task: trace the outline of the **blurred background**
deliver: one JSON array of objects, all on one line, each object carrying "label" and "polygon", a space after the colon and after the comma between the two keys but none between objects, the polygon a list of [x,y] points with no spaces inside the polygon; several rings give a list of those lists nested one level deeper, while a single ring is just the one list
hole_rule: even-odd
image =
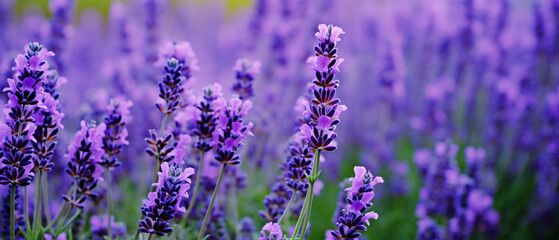
[{"label": "blurred background", "polygon": [[[1,0],[0,5],[0,75],[4,80],[12,75],[13,58],[30,42],[38,41],[57,54],[53,64],[68,81],[60,91],[64,128],[58,149],[57,166],[65,166],[63,153],[82,119],[101,121],[110,97],[122,97],[133,101],[130,143],[122,155],[123,167],[115,173],[115,219],[126,224],[129,235],[135,233],[142,200],[147,194],[154,162],[144,152],[149,129],[157,128],[161,117],[154,105],[158,93],[157,84],[163,70],[154,65],[159,47],[170,41],[189,41],[196,55],[200,70],[193,73],[189,94],[200,95],[203,87],[215,82],[222,83],[226,97],[234,93],[235,73],[232,69],[238,58],[260,61],[263,65],[254,80],[254,107],[248,118],[255,123],[254,136],[247,140],[242,155],[243,165],[229,177],[230,185],[222,192],[212,229],[221,234],[214,239],[241,239],[236,232],[245,216],[253,220],[255,237],[267,220],[264,200],[275,198],[273,190],[283,172],[279,166],[285,161],[289,139],[297,131],[300,109],[295,108],[298,98],[310,94],[307,86],[313,79],[313,72],[306,62],[317,42],[314,36],[319,23],[333,24],[344,29],[338,55],[346,60],[340,67],[338,96],[348,109],[342,116],[337,132],[338,150],[325,153],[321,177],[324,187],[314,201],[309,239],[324,239],[326,229],[335,229],[335,215],[345,179],[354,175],[353,166],[362,165],[384,178],[386,183],[376,186],[373,210],[380,214],[361,239],[432,239],[430,232],[452,232],[459,218],[468,239],[559,239],[559,15],[559,0],[259,0],[208,0],[204,1],[146,0],[111,1],[107,0]],[[55,167],[51,182],[51,202],[60,202],[58,197],[63,191],[64,167]],[[103,212],[104,202],[103,194],[88,211],[89,217]],[[179,230],[169,238],[188,239],[190,229]],[[461,211],[468,208],[476,213],[465,221]],[[84,236],[95,237],[85,220]],[[449,172],[469,180],[458,183]],[[196,165],[194,158],[187,158],[187,164]]]}]

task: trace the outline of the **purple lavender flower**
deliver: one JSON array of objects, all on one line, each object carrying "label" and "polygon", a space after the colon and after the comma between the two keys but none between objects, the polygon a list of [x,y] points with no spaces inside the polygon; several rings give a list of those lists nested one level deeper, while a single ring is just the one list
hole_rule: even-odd
[{"label": "purple lavender flower", "polygon": [[302,115],[310,118],[310,122],[303,125],[300,129],[301,136],[308,142],[311,149],[317,149],[331,151],[336,150],[336,145],[334,141],[336,135],[334,131],[339,121],[340,114],[348,108],[343,105],[339,105],[340,100],[335,98],[336,90],[340,81],[334,80],[334,76],[339,70],[339,66],[345,60],[342,58],[338,58],[336,44],[340,40],[339,36],[344,33],[342,29],[338,27],[328,26],[321,24],[318,31],[315,35],[319,41],[318,45],[314,47],[317,56],[310,57],[306,62],[311,63],[316,78],[311,87],[313,94],[313,98],[309,101],[305,101],[305,110]]},{"label": "purple lavender flower", "polygon": [[109,106],[107,108],[108,114],[103,121],[106,126],[105,133],[103,139],[103,149],[105,153],[100,164],[107,168],[112,168],[117,167],[121,164],[118,160],[117,155],[121,152],[124,145],[128,145],[129,143],[127,139],[128,135],[128,131],[126,125],[130,119],[130,112],[129,108],[133,105],[131,101],[121,101],[117,99],[111,99]]},{"label": "purple lavender flower", "polygon": [[75,3],[74,0],[50,0],[49,5],[49,9],[52,13],[51,22],[51,33],[50,40],[48,44],[49,48],[58,54],[54,59],[55,65],[59,72],[64,73],[66,68],[62,53],[64,48],[63,46],[67,45],[68,33],[71,27],[72,15],[74,8]]},{"label": "purple lavender flower", "polygon": [[253,123],[251,122],[245,125],[242,118],[247,114],[248,110],[252,107],[252,102],[248,101],[243,101],[237,97],[233,97],[227,104],[223,98],[217,100],[221,108],[218,112],[217,123],[216,128],[213,134],[213,146],[215,149],[216,154],[215,159],[223,164],[232,165],[236,165],[240,163],[240,159],[236,152],[238,148],[242,145],[241,141],[248,135],[252,135],[251,130]]},{"label": "purple lavender flower", "polygon": [[[92,216],[90,220],[91,227],[91,231],[93,235],[93,240],[102,240],[107,234],[107,227],[109,224],[108,220],[107,215],[102,216]],[[118,237],[123,239],[126,235],[126,225],[121,222],[115,222],[114,216],[110,216],[111,226],[112,232],[110,237],[115,239]]]},{"label": "purple lavender flower", "polygon": [[148,199],[143,201],[144,206],[140,209],[145,216],[139,223],[139,230],[146,233],[155,234],[159,236],[162,236],[174,230],[170,226],[169,221],[173,219],[178,212],[185,212],[184,207],[179,207],[182,197],[188,197],[187,191],[190,187],[190,181],[189,176],[194,173],[194,169],[190,168],[184,169],[184,171],[176,165],[171,165],[167,162],[163,162],[161,165],[161,172],[158,173],[159,177],[158,182],[153,185],[158,187],[155,192],[150,192],[148,195]]},{"label": "purple lavender flower", "polygon": [[[45,95],[42,88],[45,76],[45,72],[48,68],[47,58],[55,54],[46,50],[39,44],[35,42],[29,44],[26,55],[19,54],[15,60],[16,66],[11,69],[16,71],[15,79],[8,79],[9,87],[4,89],[8,96],[8,102],[5,107],[5,111],[7,116],[7,127],[1,127],[2,132],[1,137],[3,158],[0,164],[0,184],[16,184],[22,186],[29,185],[34,175],[31,171],[33,167],[32,155],[33,151],[31,142],[35,142],[34,134],[37,127],[36,124],[35,114],[42,106],[39,104],[43,99]],[[51,165],[46,163],[48,169]]]},{"label": "purple lavender flower", "polygon": [[354,167],[355,177],[349,179],[352,183],[351,187],[344,190],[348,192],[346,200],[345,200],[349,207],[345,209],[342,209],[342,213],[337,222],[337,229],[330,232],[331,236],[330,239],[353,239],[357,238],[362,234],[357,231],[365,231],[368,229],[364,224],[369,225],[369,219],[378,219],[378,214],[373,211],[367,212],[369,208],[373,205],[371,202],[374,196],[374,187],[376,184],[384,182],[383,178],[378,176],[374,178],[371,173],[367,171],[365,167],[357,166],[359,167]]},{"label": "purple lavender flower", "polygon": [[215,100],[222,98],[221,88],[222,89],[220,84],[214,83],[216,84],[211,85],[204,89],[203,99],[197,104],[186,107],[185,111],[179,113],[175,119],[181,122],[187,122],[187,128],[190,129],[191,135],[197,139],[194,145],[199,151],[206,152],[210,151],[212,149],[211,142],[216,127],[218,115],[217,116],[218,107],[223,107],[219,105],[224,103]]},{"label": "purple lavender flower", "polygon": [[171,141],[172,137],[172,134],[169,134],[164,137],[158,137],[155,130],[150,129],[149,134],[150,132],[150,137],[145,139],[148,144],[146,151],[148,155],[156,159],[160,163],[167,162],[171,162],[178,161],[172,153],[176,146],[176,142],[172,143]]},{"label": "purple lavender flower", "polygon": [[257,238],[260,240],[274,240],[274,239],[278,240],[283,239],[283,233],[281,229],[281,226],[276,223],[269,222],[264,225],[264,226],[261,231],[262,237]]},{"label": "purple lavender flower", "polygon": [[255,228],[254,221],[249,217],[244,217],[240,220],[239,225],[240,233],[237,239],[242,240],[251,240],[253,239],[252,236],[255,230]]},{"label": "purple lavender flower", "polygon": [[311,174],[312,166],[312,161],[314,157],[314,153],[310,150],[307,143],[301,139],[296,136],[293,141],[289,145],[287,160],[287,168],[285,172],[286,185],[291,191],[295,192],[300,191],[304,193],[306,192],[309,184],[306,176]]},{"label": "purple lavender flower", "polygon": [[441,240],[445,239],[444,236],[444,230],[432,219],[428,217],[424,217],[419,220],[417,224],[418,227],[417,240]]},{"label": "purple lavender flower", "polygon": [[67,156],[69,159],[66,171],[73,179],[75,186],[75,193],[63,196],[64,200],[79,208],[84,208],[83,204],[88,197],[96,198],[98,195],[92,191],[97,185],[98,181],[104,169],[100,165],[105,152],[103,149],[103,138],[105,135],[106,125],[103,123],[97,126],[94,121],[88,124],[84,121],[81,121],[81,129],[74,135],[74,141],[68,147],[68,152]]},{"label": "purple lavender flower", "polygon": [[51,69],[48,74],[44,82],[43,89],[45,90],[42,101],[38,102],[38,108],[35,113],[34,118],[36,122],[37,128],[34,134],[35,142],[32,143],[36,157],[34,159],[35,168],[45,172],[49,172],[54,165],[55,164],[51,161],[54,154],[55,147],[57,143],[57,137],[59,130],[64,128],[61,122],[65,114],[59,112],[59,104],[57,91],[60,87],[60,84],[64,83],[65,79],[59,82],[58,79],[58,73],[54,70]]},{"label": "purple lavender flower", "polygon": [[259,74],[260,72],[261,63],[258,61],[251,61],[247,59],[238,59],[233,69],[235,71],[236,75],[237,82],[233,86],[233,91],[238,94],[240,99],[244,100],[254,96],[252,85],[255,75]]},{"label": "purple lavender flower", "polygon": [[428,171],[424,181],[424,187],[420,189],[420,197],[415,214],[419,217],[441,215],[449,217],[453,216],[455,212],[454,204],[455,196],[455,182],[449,181],[459,174],[459,170],[455,158],[459,146],[448,143],[440,142],[436,144],[435,151],[432,157],[429,161]]}]

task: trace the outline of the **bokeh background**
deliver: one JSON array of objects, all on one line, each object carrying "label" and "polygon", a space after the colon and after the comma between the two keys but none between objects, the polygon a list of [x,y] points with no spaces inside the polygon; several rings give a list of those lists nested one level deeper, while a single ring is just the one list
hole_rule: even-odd
[{"label": "bokeh background", "polygon": [[[3,0],[0,4],[0,74],[4,79],[10,76],[14,57],[31,41],[41,42],[56,52],[61,75],[69,80],[60,92],[65,129],[59,143],[57,166],[65,166],[62,154],[82,118],[101,120],[109,98],[122,95],[134,102],[130,145],[123,154],[124,167],[115,179],[116,220],[126,223],[129,234],[134,232],[140,214],[141,200],[146,196],[154,165],[144,152],[148,128],[156,128],[160,117],[153,104],[157,96],[156,82],[161,71],[153,64],[158,47],[169,41],[189,41],[196,53],[201,70],[194,73],[193,94],[201,94],[201,88],[213,82],[220,82],[229,96],[236,77],[231,68],[239,57],[262,62],[261,74],[254,80],[254,108],[249,119],[256,123],[255,136],[245,144],[241,177],[247,185],[236,190],[238,213],[231,213],[230,192],[223,193],[221,204],[226,221],[225,232],[235,228],[233,214],[252,217],[258,231],[267,221],[258,214],[266,208],[262,202],[281,173],[279,166],[285,158],[286,144],[296,129],[296,99],[307,94],[306,85],[313,79],[313,72],[305,62],[312,53],[318,23],[333,24],[344,28],[339,54],[345,61],[341,66],[339,98],[348,107],[338,128],[338,151],[326,152],[321,178],[325,186],[314,201],[310,239],[323,239],[326,230],[335,228],[332,220],[337,206],[340,182],[353,175],[353,166],[362,164],[385,179],[385,184],[377,186],[373,209],[381,216],[372,223],[363,239],[415,239],[418,232],[416,210],[425,180],[419,167],[418,152],[424,150],[434,152],[436,142],[455,143],[460,150],[450,159],[467,176],[470,164],[464,150],[470,146],[486,151],[480,187],[492,200],[491,208],[499,214],[496,232],[477,227],[469,239],[559,239],[559,129],[559,0],[391,0],[261,0],[153,1],[155,5],[148,7],[147,0],[130,0],[117,3],[109,0],[77,0],[64,18],[59,18],[47,0]],[[63,169],[52,175],[52,202],[56,202],[56,185],[63,185]],[[92,216],[105,207],[102,196],[89,211]],[[440,225],[448,225],[446,217],[434,217]],[[53,35],[55,28],[61,28],[61,35]]]}]

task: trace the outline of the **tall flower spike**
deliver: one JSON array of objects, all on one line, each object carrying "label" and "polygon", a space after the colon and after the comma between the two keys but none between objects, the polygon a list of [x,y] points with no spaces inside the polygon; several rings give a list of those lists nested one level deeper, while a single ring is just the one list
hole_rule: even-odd
[{"label": "tall flower spike", "polygon": [[313,95],[310,101],[304,101],[305,110],[303,113],[304,118],[309,119],[308,123],[303,125],[300,129],[300,134],[309,144],[312,149],[317,149],[331,151],[336,150],[336,145],[334,141],[336,137],[334,131],[339,121],[340,114],[348,108],[339,104],[340,100],[335,97],[339,81],[334,79],[334,75],[339,71],[339,66],[345,60],[342,58],[338,58],[336,44],[340,40],[339,36],[344,33],[341,28],[330,25],[320,24],[319,31],[315,35],[320,42],[314,48],[315,52],[315,56],[310,57],[307,61],[315,72],[315,78],[311,87]]},{"label": "tall flower spike", "polygon": [[133,105],[131,101],[121,101],[117,99],[111,99],[109,106],[107,107],[108,115],[105,117],[104,122],[106,126],[103,139],[103,150],[106,152],[102,159],[101,165],[110,168],[118,167],[120,164],[116,156],[121,152],[124,145],[128,145],[129,143],[127,139],[128,133],[126,126],[130,118],[130,112],[129,108]]},{"label": "tall flower spike", "polygon": [[142,212],[145,217],[139,222],[139,230],[143,232],[162,236],[173,231],[173,229],[170,225],[170,220],[173,219],[178,212],[185,212],[184,207],[178,207],[183,197],[187,199],[188,195],[187,192],[190,187],[191,180],[188,178],[194,173],[194,169],[190,168],[182,170],[176,165],[171,165],[167,162],[163,162],[161,165],[161,172],[159,172],[159,181],[153,185],[158,187],[155,192],[150,192],[148,195],[148,199],[143,201],[144,205],[141,209]]},{"label": "tall flower spike", "polygon": [[34,118],[36,121],[37,128],[34,134],[35,142],[32,142],[35,154],[34,162],[35,168],[45,172],[49,172],[54,165],[51,160],[54,154],[54,150],[57,143],[57,137],[59,130],[64,128],[61,122],[65,114],[60,113],[58,104],[59,104],[57,91],[60,87],[60,84],[64,83],[66,79],[59,80],[58,74],[56,70],[51,69],[47,73],[43,88],[45,90],[43,99],[38,104],[38,108],[35,113]]},{"label": "tall flower spike", "polygon": [[217,124],[216,129],[213,134],[213,146],[216,150],[216,154],[215,159],[224,164],[232,165],[236,165],[240,163],[240,159],[236,152],[239,147],[242,146],[242,140],[248,135],[252,135],[251,130],[253,123],[251,122],[245,125],[242,118],[247,114],[248,110],[252,107],[252,102],[248,101],[244,101],[244,102],[237,97],[233,97],[226,105],[223,98],[217,100],[224,104],[217,104],[223,106],[218,112]]},{"label": "tall flower spike", "polygon": [[99,166],[105,153],[103,149],[103,138],[105,134],[104,132],[106,128],[105,124],[103,123],[98,126],[93,121],[87,125],[85,121],[81,121],[81,129],[75,134],[73,142],[68,147],[68,152],[67,156],[69,159],[66,171],[73,179],[77,185],[76,194],[73,193],[69,195],[64,195],[62,199],[79,208],[84,208],[83,204],[88,197],[97,197],[98,195],[92,191],[97,185],[97,183],[103,171],[103,168]]},{"label": "tall flower spike", "polygon": [[[184,118],[187,123],[187,127],[196,141],[194,145],[199,151],[206,152],[210,151],[212,147],[213,134],[216,128],[218,115],[217,116],[217,111],[223,107],[223,101],[216,101],[222,97],[222,85],[215,83],[204,89],[203,99],[197,104],[188,106],[184,112],[178,113],[185,115]],[[182,117],[177,116],[177,120]]]},{"label": "tall flower spike", "polygon": [[259,74],[260,72],[261,63],[258,61],[251,61],[247,59],[238,59],[233,69],[235,71],[236,75],[237,82],[233,86],[233,91],[237,93],[242,100],[247,99],[254,96],[252,85],[255,75]]},{"label": "tall flower spike", "polygon": [[[34,114],[40,109],[39,104],[43,101],[44,93],[42,86],[45,79],[45,72],[48,68],[47,58],[55,55],[48,51],[41,45],[35,42],[29,44],[25,55],[20,54],[15,58],[16,66],[11,69],[16,71],[15,78],[7,80],[9,87],[4,89],[8,96],[8,102],[5,106],[4,110],[7,116],[7,126],[0,127],[0,134],[2,145],[3,158],[0,164],[0,184],[16,184],[22,186],[29,185],[34,175],[31,171],[34,165],[32,159],[33,150],[31,142],[36,142],[34,135],[37,127],[35,117],[40,117]],[[45,168],[50,168],[51,164],[45,163]]]},{"label": "tall flower spike", "polygon": [[[355,177],[349,179],[351,182],[351,187],[345,189],[347,192],[346,202],[348,207],[342,210],[341,216],[338,219],[337,226],[337,230],[330,231],[331,236],[335,239],[353,239],[357,238],[362,234],[357,231],[366,231],[369,224],[369,219],[378,219],[378,214],[373,211],[367,212],[369,208],[373,205],[371,202],[374,196],[374,186],[379,183],[383,183],[385,181],[379,176],[375,177],[363,167],[359,166],[354,168]],[[328,238],[332,239],[331,237],[327,236]]]},{"label": "tall flower spike", "polygon": [[197,60],[194,52],[189,42],[168,42],[159,49],[159,54],[156,66],[164,66],[165,74],[158,84],[160,89],[159,97],[164,101],[156,103],[158,109],[165,114],[171,114],[176,111],[177,108],[183,108],[186,106],[186,102],[180,98],[182,95],[187,92],[191,83],[190,80],[192,75],[192,71],[198,70]]}]

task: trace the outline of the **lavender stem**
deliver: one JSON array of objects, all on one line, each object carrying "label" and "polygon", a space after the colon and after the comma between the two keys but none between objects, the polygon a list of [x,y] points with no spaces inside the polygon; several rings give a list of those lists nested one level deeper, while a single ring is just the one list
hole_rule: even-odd
[{"label": "lavender stem", "polygon": [[202,151],[200,157],[199,163],[197,171],[196,180],[193,194],[190,201],[188,208],[182,220],[181,221],[180,225],[185,225],[187,219],[193,209],[197,196],[199,189],[200,181],[202,172],[204,157],[205,153],[206,152]]},{"label": "lavender stem", "polygon": [[221,167],[219,176],[217,181],[216,186],[212,195],[212,197],[205,215],[203,223],[199,233],[198,240],[202,240],[203,239],[206,228],[209,218],[211,214],[212,208],[219,190],[225,170],[227,164],[222,164],[222,167]]}]

